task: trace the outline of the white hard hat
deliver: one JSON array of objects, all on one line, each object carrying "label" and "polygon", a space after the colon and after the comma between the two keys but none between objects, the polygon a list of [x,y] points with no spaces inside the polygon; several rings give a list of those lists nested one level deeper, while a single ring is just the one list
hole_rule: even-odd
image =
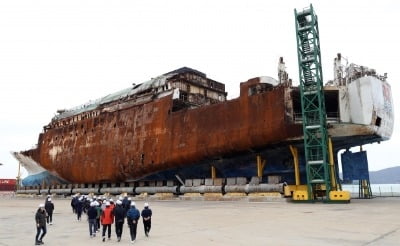
[{"label": "white hard hat", "polygon": [[51,198],[48,198],[48,201],[51,201]]},{"label": "white hard hat", "polygon": [[134,206],[136,206],[136,204],[133,200],[131,203],[132,208]]},{"label": "white hard hat", "polygon": [[110,206],[110,202],[107,201],[106,204],[106,206]]},{"label": "white hard hat", "polygon": [[117,200],[116,202],[119,206],[120,204],[121,206],[122,202],[121,200]]},{"label": "white hard hat", "polygon": [[144,203],[144,207],[148,207],[150,205],[147,203],[148,202]]},{"label": "white hard hat", "polygon": [[42,208],[46,206],[42,203],[43,204],[39,204],[39,208]]},{"label": "white hard hat", "polygon": [[114,200],[111,198],[108,200],[111,202]]}]

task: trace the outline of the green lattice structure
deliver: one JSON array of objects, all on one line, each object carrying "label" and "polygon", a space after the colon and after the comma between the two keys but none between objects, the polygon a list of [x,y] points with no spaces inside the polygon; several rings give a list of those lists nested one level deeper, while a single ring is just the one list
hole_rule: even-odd
[{"label": "green lattice structure", "polygon": [[323,79],[321,61],[318,24],[318,19],[311,4],[310,7],[299,12],[295,11],[296,32],[299,70],[300,89],[304,138],[304,146],[307,176],[308,196],[309,200],[317,200],[319,197],[328,200],[331,187],[327,142],[326,113],[323,86]]}]

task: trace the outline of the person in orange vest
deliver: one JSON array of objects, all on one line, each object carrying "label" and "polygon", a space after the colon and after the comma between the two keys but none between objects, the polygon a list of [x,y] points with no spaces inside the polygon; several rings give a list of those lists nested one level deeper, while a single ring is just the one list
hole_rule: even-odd
[{"label": "person in orange vest", "polygon": [[111,225],[113,224],[114,220],[113,208],[111,207],[109,202],[107,200],[106,205],[105,209],[102,212],[101,218],[101,222],[103,226],[102,237],[103,242],[105,242],[105,234],[107,228],[108,230],[108,240],[112,239],[111,238]]}]

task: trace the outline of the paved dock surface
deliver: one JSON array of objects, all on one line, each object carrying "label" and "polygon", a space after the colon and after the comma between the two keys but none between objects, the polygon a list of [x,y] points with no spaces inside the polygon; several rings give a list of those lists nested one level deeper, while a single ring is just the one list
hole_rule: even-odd
[{"label": "paved dock surface", "polygon": [[[149,201],[153,212],[152,227],[149,239],[144,236],[142,220],[138,227],[138,236],[134,245],[156,246],[197,245],[342,245],[400,245],[400,198],[376,198],[369,200],[362,200],[354,199],[348,204],[296,204],[285,202],[249,202],[237,201],[233,202],[197,201]],[[113,224],[111,240],[103,243],[99,234],[94,238],[89,238],[88,225],[85,216],[81,222],[77,220],[70,207],[70,200],[53,198],[55,209],[53,220],[54,224],[47,227],[48,233],[43,240],[47,246],[88,245],[131,245],[126,222],[121,242],[117,242]],[[34,239],[36,232],[34,217],[38,204],[42,203],[45,199],[11,198],[1,198],[0,203],[0,245],[34,245]],[[144,201],[136,201],[139,209],[143,208]]]}]

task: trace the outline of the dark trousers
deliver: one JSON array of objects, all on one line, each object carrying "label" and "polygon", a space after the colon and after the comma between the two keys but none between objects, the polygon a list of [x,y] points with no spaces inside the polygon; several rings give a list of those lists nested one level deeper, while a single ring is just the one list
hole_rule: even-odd
[{"label": "dark trousers", "polygon": [[137,229],[137,221],[133,220],[132,222],[133,223],[129,225],[130,231],[131,240],[135,240],[136,239]]},{"label": "dark trousers", "polygon": [[105,237],[106,229],[108,229],[108,238],[111,238],[111,224],[103,224],[103,229],[102,234],[103,238]]},{"label": "dark trousers", "polygon": [[52,223],[52,215],[53,213],[52,212],[48,212],[47,223],[48,225],[51,221]]},{"label": "dark trousers", "polygon": [[80,220],[81,220],[82,212],[82,210],[77,210],[77,219]]},{"label": "dark trousers", "polygon": [[97,229],[100,230],[100,218],[97,218],[96,221]]},{"label": "dark trousers", "polygon": [[47,232],[46,227],[47,226],[40,226],[38,227],[37,228],[37,233],[35,238],[36,242],[41,241]]},{"label": "dark trousers", "polygon": [[121,238],[120,237],[122,236],[123,228],[124,221],[116,221],[115,224],[115,229],[117,237]]},{"label": "dark trousers", "polygon": [[97,226],[96,219],[89,219],[89,230],[90,236],[91,236],[96,234]]},{"label": "dark trousers", "polygon": [[150,232],[151,226],[151,219],[147,220],[147,221],[143,219],[144,231],[146,235]]}]

